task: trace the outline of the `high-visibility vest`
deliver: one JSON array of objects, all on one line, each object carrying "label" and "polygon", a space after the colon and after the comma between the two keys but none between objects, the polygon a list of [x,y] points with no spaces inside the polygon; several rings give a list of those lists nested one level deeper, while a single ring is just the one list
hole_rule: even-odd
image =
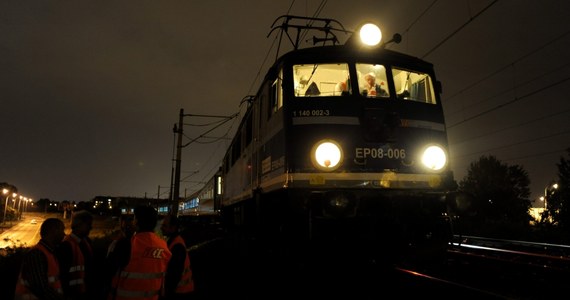
[{"label": "high-visibility vest", "polygon": [[164,279],[168,263],[171,257],[171,253],[165,241],[152,232],[143,232],[134,234],[131,240],[131,246],[130,259],[126,267],[115,275],[112,281],[112,291],[108,299],[125,300],[143,300],[141,299],[156,300],[163,293]]},{"label": "high-visibility vest", "polygon": [[[55,255],[42,244],[38,243],[34,248],[39,250],[43,252],[46,257],[48,264],[47,272],[48,278],[48,284],[55,290],[59,293],[63,295],[62,287],[59,275],[59,266]],[[26,278],[23,277],[22,271],[21,270],[16,284],[15,296],[14,300],[32,300],[39,299],[31,291],[29,288],[29,283]]]},{"label": "high-visibility vest", "polygon": [[[72,262],[70,267],[68,271],[69,273],[69,287],[78,293],[86,293],[85,278],[85,258],[80,246],[81,239],[73,233],[65,236],[64,241],[69,242],[72,250]],[[87,248],[91,246],[87,244]]]},{"label": "high-visibility vest", "polygon": [[[181,278],[175,290],[175,293],[188,293],[194,291],[194,283],[192,273],[189,255],[185,251],[186,255],[184,263],[184,266]],[[180,235],[177,235],[172,241],[169,245],[169,249],[172,250],[175,245],[180,244],[186,249],[186,246],[184,241]]]}]

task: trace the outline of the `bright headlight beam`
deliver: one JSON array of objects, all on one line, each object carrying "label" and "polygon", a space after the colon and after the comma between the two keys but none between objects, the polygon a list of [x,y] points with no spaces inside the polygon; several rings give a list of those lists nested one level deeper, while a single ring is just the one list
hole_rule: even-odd
[{"label": "bright headlight beam", "polygon": [[441,170],[447,163],[447,159],[445,151],[441,147],[432,145],[426,148],[422,156],[422,163],[428,168],[435,171]]},{"label": "bright headlight beam", "polygon": [[382,38],[382,34],[380,28],[373,24],[369,23],[362,26],[359,32],[360,38],[363,43],[369,46],[375,46],[379,44]]},{"label": "bright headlight beam", "polygon": [[312,159],[314,164],[316,168],[329,171],[336,169],[339,165],[342,159],[342,153],[340,147],[335,143],[331,141],[321,141],[313,147]]}]

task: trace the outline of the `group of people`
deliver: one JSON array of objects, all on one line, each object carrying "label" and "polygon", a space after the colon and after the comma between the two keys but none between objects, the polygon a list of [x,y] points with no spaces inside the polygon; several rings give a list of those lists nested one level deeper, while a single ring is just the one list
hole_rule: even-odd
[{"label": "group of people", "polygon": [[[88,211],[78,211],[73,213],[71,221],[71,233],[66,235],[64,222],[57,218],[47,218],[40,227],[40,241],[27,252],[23,260],[15,291],[15,299],[71,300],[76,299],[137,300],[150,300],[191,299],[194,292],[194,284],[190,261],[184,239],[180,235],[180,221],[175,215],[167,215],[163,220],[161,226],[162,234],[169,239],[165,240],[155,233],[155,228],[158,222],[158,212],[150,206],[137,206],[134,211],[134,218],[122,220],[121,229],[109,246],[105,258],[105,271],[100,274],[94,274],[93,248],[89,235],[93,225],[93,217]],[[94,284],[98,275],[106,277],[102,286]]]}]

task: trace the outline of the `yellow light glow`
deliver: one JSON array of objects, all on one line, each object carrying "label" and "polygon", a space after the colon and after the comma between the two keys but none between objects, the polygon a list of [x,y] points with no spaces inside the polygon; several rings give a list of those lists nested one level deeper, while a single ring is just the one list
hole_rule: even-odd
[{"label": "yellow light glow", "polygon": [[313,147],[312,156],[313,165],[317,168],[321,170],[331,171],[336,169],[339,167],[342,160],[342,151],[339,145],[335,142],[331,140],[324,140],[319,142]]},{"label": "yellow light glow", "polygon": [[379,44],[382,38],[382,34],[379,27],[373,24],[369,23],[362,26],[359,33],[361,41],[365,44],[369,46],[375,46]]}]

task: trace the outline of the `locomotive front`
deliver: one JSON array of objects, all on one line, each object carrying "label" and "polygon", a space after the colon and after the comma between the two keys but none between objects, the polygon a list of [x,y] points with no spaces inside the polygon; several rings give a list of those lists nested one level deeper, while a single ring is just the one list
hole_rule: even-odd
[{"label": "locomotive front", "polygon": [[344,45],[318,47],[299,50],[284,56],[281,63],[283,78],[283,102],[285,154],[284,168],[287,173],[285,186],[293,213],[301,215],[300,220],[307,220],[310,239],[348,239],[354,241],[366,241],[379,246],[387,240],[398,242],[406,247],[440,249],[446,246],[451,234],[447,212],[448,199],[455,186],[448,162],[447,139],[444,117],[439,95],[441,89],[431,64],[414,57],[388,50],[379,45],[381,32],[370,24],[361,28],[373,37],[374,43],[370,42],[362,46],[351,39]]},{"label": "locomotive front", "polygon": [[[326,246],[333,242],[376,256],[386,250],[404,253],[408,250],[427,253],[443,253],[452,234],[446,210],[456,185],[449,167],[446,128],[440,97],[441,88],[435,76],[433,65],[415,57],[385,49],[386,43],[381,44],[381,32],[373,25],[362,26],[363,33],[354,33],[343,46],[339,44],[335,31],[348,32],[335,20],[282,16],[281,35],[289,37],[288,29],[299,35],[292,39],[294,49],[280,57],[266,75],[256,95],[248,98],[248,108],[226,154],[222,168],[223,188],[221,206],[224,222],[242,239],[269,242],[287,246],[299,245],[300,253],[304,253],[306,243],[338,249]],[[325,34],[325,38],[313,37],[314,43],[323,45],[299,50],[300,35],[312,30]],[[374,42],[359,44],[357,38],[370,35]],[[400,37],[396,34],[392,41],[399,42]]]}]

